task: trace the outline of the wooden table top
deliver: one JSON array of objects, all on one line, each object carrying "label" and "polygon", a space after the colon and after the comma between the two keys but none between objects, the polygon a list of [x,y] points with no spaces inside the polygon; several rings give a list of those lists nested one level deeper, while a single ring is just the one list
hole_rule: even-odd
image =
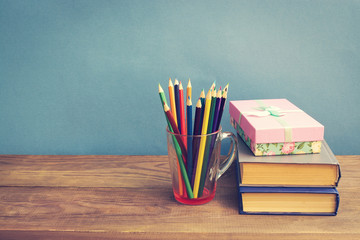
[{"label": "wooden table top", "polygon": [[343,239],[360,239],[360,156],[337,156],[341,166],[342,176],[338,189],[340,196],[340,206],[337,216],[270,216],[238,215],[236,178],[234,165],[219,179],[215,198],[210,203],[199,206],[187,206],[176,202],[173,197],[167,156],[45,156],[23,155],[0,155],[0,239],[175,239]]}]

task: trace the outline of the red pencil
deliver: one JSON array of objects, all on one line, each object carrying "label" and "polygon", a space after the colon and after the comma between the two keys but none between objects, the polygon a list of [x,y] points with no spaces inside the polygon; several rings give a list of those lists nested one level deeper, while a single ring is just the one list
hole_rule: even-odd
[{"label": "red pencil", "polygon": [[186,166],[187,158],[187,152],[183,141],[181,137],[178,135],[176,134],[180,134],[180,133],[177,126],[176,127],[175,121],[170,110],[170,109],[167,104],[164,104],[164,110],[167,117],[170,123],[170,124],[173,129],[173,131],[176,135],[175,136],[177,140],[182,152],[182,156],[184,161],[185,166]]},{"label": "red pencil", "polygon": [[[179,99],[180,111],[181,129],[179,129],[181,134],[184,135],[188,134],[187,133],[185,121],[185,115],[184,102],[184,98],[183,87],[181,82],[180,80],[179,89]],[[185,145],[185,148],[187,148],[187,144],[186,137],[183,137],[183,141]]]}]

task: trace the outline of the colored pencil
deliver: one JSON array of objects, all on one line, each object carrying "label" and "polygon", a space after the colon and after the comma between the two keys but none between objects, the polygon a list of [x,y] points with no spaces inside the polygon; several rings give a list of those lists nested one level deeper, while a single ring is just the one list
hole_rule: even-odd
[{"label": "colored pencil", "polygon": [[179,130],[181,130],[181,123],[180,108],[179,91],[179,83],[177,79],[175,79],[174,84],[174,93],[175,99],[176,113],[177,125]]},{"label": "colored pencil", "polygon": [[227,84],[222,94],[220,107],[219,110],[218,119],[216,127],[216,131],[219,130],[222,117],[225,104],[226,100],[227,100],[228,86],[230,84]]},{"label": "colored pencil", "polygon": [[[195,198],[199,197],[198,196],[199,187],[201,174],[202,166],[204,155],[206,140],[206,136],[202,136],[200,141],[199,152],[197,163],[196,172],[195,176],[193,193]],[[201,134],[204,135],[207,133],[208,122],[209,120],[209,116],[211,104],[211,95],[210,90],[209,90],[206,96],[205,108],[204,112],[202,128]]]},{"label": "colored pencil", "polygon": [[162,105],[167,104],[166,98],[164,92],[164,91],[159,83],[159,93],[162,104]]},{"label": "colored pencil", "polygon": [[[177,162],[178,176],[179,182],[178,180],[179,188],[179,194],[182,196],[184,194],[184,190],[182,176],[179,162]],[[166,103],[167,106],[167,103],[165,95],[163,90],[160,84],[159,85],[159,93],[160,99],[162,103],[163,109]],[[173,141],[175,145],[176,151],[179,159],[181,156],[181,151],[179,146],[178,143],[175,144],[176,139],[175,139],[173,135]],[[164,110],[166,120],[167,122],[169,131],[173,132],[173,130]],[[180,157],[178,154],[179,150],[180,152]]]},{"label": "colored pencil", "polygon": [[214,81],[210,88],[210,91],[214,90],[216,85],[215,81]]},{"label": "colored pencil", "polygon": [[[189,96],[191,101],[192,99],[192,88],[190,79],[189,77],[187,86],[186,91],[186,102],[188,98],[189,100]],[[185,121],[187,122],[187,115]],[[191,131],[190,134],[191,136]],[[188,133],[188,130],[187,131]]]},{"label": "colored pencil", "polygon": [[[176,134],[175,136],[178,142],[182,152],[183,158],[186,165],[187,158],[186,160],[187,154],[187,152],[185,146],[181,137],[180,138],[180,133],[177,126],[176,127],[175,121],[170,110],[170,109],[166,103],[164,106],[164,108],[165,114],[166,114],[174,133]],[[169,109],[169,111],[165,111],[167,109]]]},{"label": "colored pencil", "polygon": [[168,85],[169,95],[170,103],[172,115],[174,116],[176,125],[177,125],[177,121],[176,108],[174,92],[174,87],[172,83],[171,78],[169,78],[169,87]]},{"label": "colored pencil", "polygon": [[224,91],[228,92],[226,91],[228,91],[229,83],[225,86]]},{"label": "colored pencil", "polygon": [[186,98],[187,100],[190,96],[190,99],[192,99],[192,87],[191,82],[189,77],[188,81],[186,94]]},{"label": "colored pencil", "polygon": [[189,180],[191,183],[192,173],[193,163],[192,152],[192,148],[193,144],[192,143],[192,138],[191,133],[192,135],[192,106],[191,97],[189,96],[187,100],[187,133],[188,131],[187,140],[187,169]]},{"label": "colored pencil", "polygon": [[[178,158],[178,163],[179,163],[182,176],[182,177],[184,181],[188,197],[191,199],[193,198],[193,193],[191,187],[191,185],[189,181],[185,165],[185,154],[180,152],[182,151],[180,150],[181,146],[180,143],[179,145],[179,147],[176,145],[181,142],[178,140],[182,138],[177,139],[179,138],[173,139],[175,146],[176,144],[175,148]],[[174,120],[171,113],[170,108],[169,108],[166,103],[164,106],[164,111],[170,123],[176,129],[176,126],[174,126]],[[174,130],[177,131],[179,131],[178,130]]]},{"label": "colored pencil", "polygon": [[193,132],[194,137],[193,138],[193,148],[192,146],[193,152],[193,162],[192,175],[189,175],[189,178],[191,178],[191,183],[193,187],[195,175],[197,162],[198,152],[199,144],[200,140],[198,136],[199,135],[201,134],[200,127],[201,121],[200,123],[201,117],[201,115],[202,107],[200,98],[199,98],[196,105],[195,116]]},{"label": "colored pencil", "polygon": [[219,119],[219,113],[221,101],[222,92],[221,90],[221,86],[217,93],[216,100],[215,111],[214,116],[214,120],[212,132],[214,132],[218,130],[217,127],[217,123]]},{"label": "colored pencil", "polygon": [[[159,94],[162,105],[163,107],[166,103],[167,104],[166,98],[163,90],[160,84],[159,85]],[[172,131],[172,129],[170,123],[169,123],[167,118],[166,118],[169,128],[170,131]]]},{"label": "colored pencil", "polygon": [[201,112],[202,108],[201,100],[199,98],[196,105],[195,116],[193,132],[193,135],[199,135],[201,134],[200,129]]},{"label": "colored pencil", "polygon": [[[204,89],[203,89],[200,94],[199,101],[200,99],[201,105],[201,111],[199,117],[199,121],[196,135],[201,135],[203,119],[205,107],[205,94]],[[193,146],[193,151],[195,151],[195,155],[197,156],[193,156],[194,167],[192,181],[192,186],[194,186],[194,183],[196,171],[198,157],[199,151],[200,138],[196,138],[195,146]]]},{"label": "colored pencil", "polygon": [[[201,197],[203,192],[204,185],[205,183],[208,166],[209,159],[211,158],[211,152],[212,154],[211,147],[211,143],[214,138],[215,140],[214,136],[209,137],[209,135],[206,140],[205,146],[204,155],[202,166],[200,181],[199,186],[198,196]],[[214,88],[214,83],[211,89],[211,104],[209,116],[209,121],[207,129],[207,134],[208,134],[212,133],[213,123],[215,110],[216,100],[216,91]]]},{"label": "colored pencil", "polygon": [[[163,90],[160,84],[159,85],[159,94],[162,105],[164,107],[165,104],[167,104],[166,98]],[[169,128],[169,131],[173,131],[171,126],[166,116],[167,123]]]},{"label": "colored pencil", "polygon": [[[180,118],[181,124],[179,129],[181,134],[184,135],[186,135],[187,135],[185,119],[184,99],[183,87],[181,82],[180,80],[179,87],[179,98]],[[184,142],[186,149],[187,147],[187,143],[186,138],[185,136],[183,138],[183,142]]]},{"label": "colored pencil", "polygon": [[201,104],[202,106],[200,120],[199,135],[201,134],[202,126],[203,119],[205,107],[205,94],[204,89],[203,89],[200,95]]},{"label": "colored pencil", "polygon": [[211,98],[212,96],[211,105],[209,118],[209,122],[207,132],[208,134],[212,132],[214,116],[215,111],[216,99],[216,91],[214,88],[211,92]]}]

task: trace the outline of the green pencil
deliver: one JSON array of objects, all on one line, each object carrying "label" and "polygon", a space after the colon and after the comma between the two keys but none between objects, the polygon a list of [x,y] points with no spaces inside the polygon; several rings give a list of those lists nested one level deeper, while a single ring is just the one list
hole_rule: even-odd
[{"label": "green pencil", "polygon": [[[159,94],[161,102],[162,102],[162,104],[163,108],[166,103],[167,106],[167,102],[166,97],[162,88],[159,82]],[[166,116],[167,123],[170,131],[173,132],[173,130]]]},{"label": "green pencil", "polygon": [[215,88],[214,88],[211,93],[212,97],[210,113],[209,119],[209,123],[207,132],[208,134],[212,132],[212,128],[214,119],[214,115],[216,102],[216,92]]},{"label": "green pencil", "polygon": [[162,104],[163,107],[166,103],[167,105],[167,101],[165,96],[164,91],[159,83],[159,93]]}]

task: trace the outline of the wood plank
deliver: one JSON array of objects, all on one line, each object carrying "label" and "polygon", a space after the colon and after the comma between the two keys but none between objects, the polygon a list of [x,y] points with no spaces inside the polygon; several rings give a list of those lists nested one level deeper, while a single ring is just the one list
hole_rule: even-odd
[{"label": "wood plank", "polygon": [[0,155],[0,186],[27,186],[82,187],[120,187],[135,188],[139,187],[154,188],[162,188],[171,184],[170,174],[168,160],[167,156],[118,156],[110,155],[98,156],[88,155],[84,156],[60,155]]},{"label": "wood plank", "polygon": [[16,239],[39,240],[37,239],[62,240],[64,239],[69,240],[73,239],[80,240],[95,240],[101,239],[105,240],[122,239],[126,240],[129,239],[165,240],[173,239],[188,240],[210,239],[227,240],[239,240],[244,239],[263,240],[265,239],[270,240],[274,239],[279,240],[291,240],[298,239],[317,240],[322,239],[331,240],[348,239],[359,240],[359,234],[347,233],[332,233],[318,234],[294,233],[278,234],[280,233],[262,234],[260,233],[256,235],[247,233],[236,234],[230,233],[129,233],[107,232],[81,232],[37,231],[0,231],[0,239]]},{"label": "wood plank", "polygon": [[159,187],[168,186],[170,181],[169,166],[168,167],[167,156],[110,156],[75,156],[35,155],[0,155],[0,186],[55,186],[98,187]]},{"label": "wood plank", "polygon": [[[83,156],[63,155],[0,155],[0,186],[42,186],[97,187],[161,187],[169,185],[170,181],[169,167],[166,155],[160,156],[121,156],[107,155],[101,156],[87,155]],[[353,176],[358,176],[356,167],[354,168],[360,160],[360,156],[337,156],[343,170],[343,175],[348,173]],[[340,184],[347,178],[343,176]],[[341,164],[342,161],[346,161],[346,165]],[[224,184],[230,183],[232,185],[234,183],[228,182]]]},{"label": "wood plank", "polygon": [[206,205],[198,206],[189,206],[178,204],[171,195],[171,189],[164,190],[156,189],[138,189],[110,188],[89,188],[10,187],[1,189],[0,198],[0,230],[7,230],[66,231],[135,232],[191,232],[200,233],[204,232],[221,233],[286,233],[290,232],[305,233],[360,233],[357,220],[360,208],[359,201],[359,196],[349,197],[352,191],[344,189],[342,199],[345,204],[342,205],[338,216],[334,217],[279,216],[260,216],[238,215],[237,200],[230,189],[224,188],[220,189],[215,199]]}]

